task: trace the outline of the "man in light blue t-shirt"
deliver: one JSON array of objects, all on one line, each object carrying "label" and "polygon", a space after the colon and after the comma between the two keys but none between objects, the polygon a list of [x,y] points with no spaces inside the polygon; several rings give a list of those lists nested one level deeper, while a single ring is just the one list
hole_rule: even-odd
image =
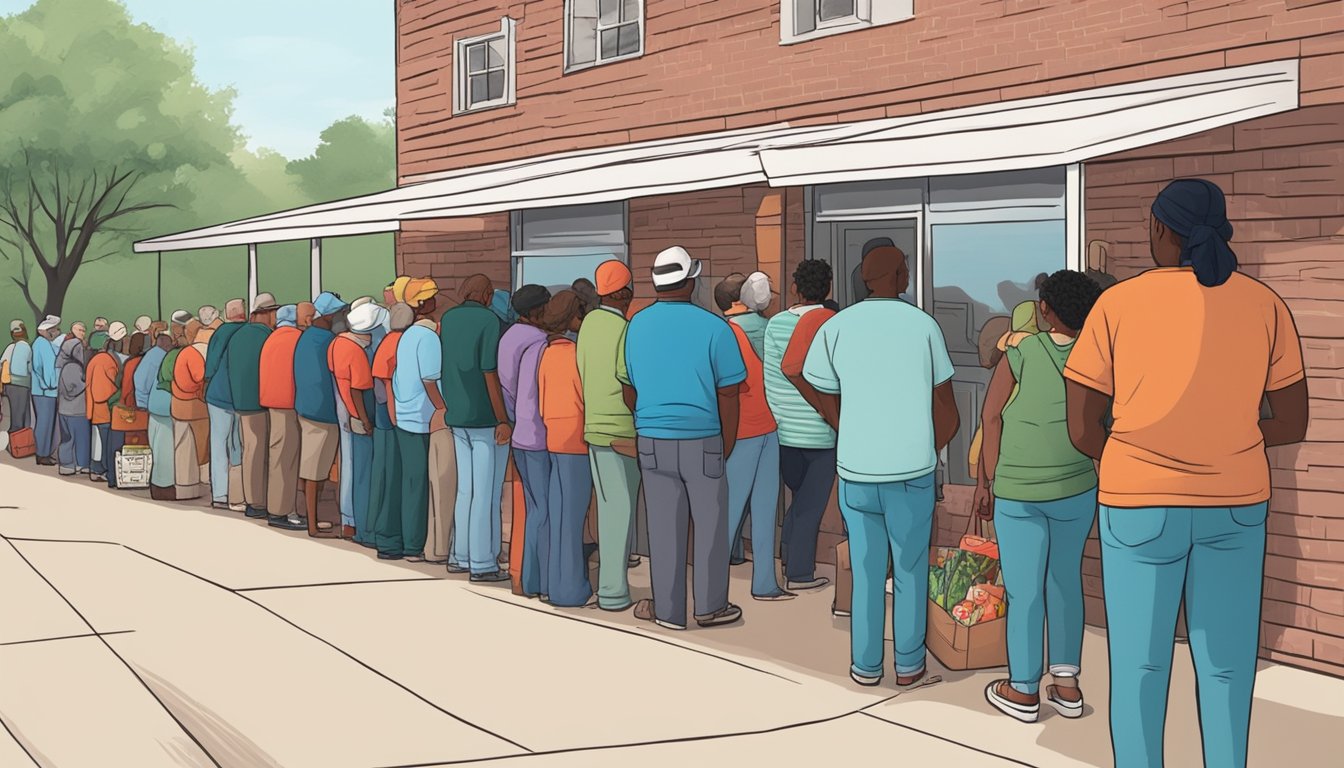
[{"label": "man in light blue t-shirt", "polygon": [[392,379],[392,394],[396,416],[395,425],[398,456],[402,470],[401,504],[402,552],[379,551],[379,558],[424,561],[429,509],[430,443],[431,433],[446,428],[444,403],[439,388],[442,369],[442,347],[433,317],[437,310],[436,298],[431,297],[415,306],[416,322],[404,331],[397,344],[396,365]]},{"label": "man in light blue t-shirt", "polygon": [[670,629],[686,628],[686,550],[690,524],[694,522],[694,587],[697,624],[705,628],[738,621],[742,610],[728,602],[729,556],[727,485],[724,467],[736,441],[739,414],[737,390],[747,375],[735,334],[724,320],[689,302],[702,266],[681,247],[671,247],[657,256],[651,273],[659,301],[633,316],[617,349],[616,377],[623,384],[626,403],[634,413],[639,459],[647,510],[653,601],[641,600],[635,607],[636,616]]},{"label": "man in light blue t-shirt", "polygon": [[863,258],[861,274],[870,297],[840,313],[823,324],[808,352],[802,375],[821,395],[822,414],[838,433],[837,455],[841,510],[848,532],[853,581],[853,601],[851,625],[852,679],[865,686],[879,685],[883,674],[884,588],[890,550],[894,584],[893,624],[897,686],[911,686],[925,676],[925,637],[928,578],[927,561],[935,502],[934,477],[938,453],[958,430],[959,418],[952,390],[953,368],[940,330],[934,318],[898,298],[910,285],[906,256],[894,246],[874,249]]}]

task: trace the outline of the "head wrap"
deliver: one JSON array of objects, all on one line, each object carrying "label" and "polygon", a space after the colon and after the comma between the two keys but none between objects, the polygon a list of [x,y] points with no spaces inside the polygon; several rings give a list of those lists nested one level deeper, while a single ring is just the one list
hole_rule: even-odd
[{"label": "head wrap", "polygon": [[377,328],[382,326],[387,317],[387,310],[372,302],[363,304],[351,310],[348,317],[348,321],[350,332],[356,334],[370,334]]},{"label": "head wrap", "polygon": [[390,323],[391,331],[403,331],[408,328],[415,322],[414,311],[410,306],[404,303],[397,303],[389,309]]},{"label": "head wrap", "polygon": [[1180,179],[1170,183],[1153,201],[1152,210],[1153,216],[1184,239],[1179,264],[1192,267],[1199,282],[1206,287],[1216,287],[1226,282],[1238,267],[1237,257],[1228,244],[1233,235],[1233,228],[1227,218],[1226,203],[1223,192],[1216,184],[1202,179]]},{"label": "head wrap", "polygon": [[43,332],[55,328],[61,324],[61,317],[53,315],[47,315],[43,321],[38,325],[38,331]]},{"label": "head wrap", "polygon": [[761,312],[769,306],[772,296],[769,279],[765,273],[758,271],[748,275],[741,288],[740,299],[741,303],[753,312]]},{"label": "head wrap", "polygon": [[312,302],[318,317],[323,317],[336,314],[346,308],[347,304],[330,292],[323,292]]},{"label": "head wrap", "polygon": [[293,304],[288,304],[278,308],[276,317],[277,323],[277,327],[297,327],[297,306]]}]

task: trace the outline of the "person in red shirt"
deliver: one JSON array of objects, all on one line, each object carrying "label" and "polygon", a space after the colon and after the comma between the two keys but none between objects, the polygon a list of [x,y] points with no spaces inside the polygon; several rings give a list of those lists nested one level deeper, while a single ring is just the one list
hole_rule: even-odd
[{"label": "person in red shirt", "polygon": [[[295,391],[293,367],[294,352],[301,333],[298,323],[302,318],[297,305],[286,305],[277,310],[277,328],[267,338],[263,346],[259,366],[259,404],[269,411],[269,443],[267,457],[267,508],[269,525],[288,530],[307,530],[307,520],[297,512],[298,478],[301,434],[297,414],[294,408]],[[311,310],[307,318],[311,323]]]},{"label": "person in red shirt", "polygon": [[214,332],[196,319],[186,325],[185,336],[188,344],[181,349],[173,364],[171,391],[172,395],[171,411],[174,423],[174,452],[176,499],[180,501],[200,498],[202,480],[208,478],[209,448],[209,423],[207,405],[205,401],[205,359],[208,336]]},{"label": "person in red shirt", "polygon": [[[398,559],[403,557],[404,545],[401,494],[402,479],[395,429],[395,402],[393,398],[392,379],[397,363],[397,346],[404,332],[415,320],[415,311],[406,303],[396,303],[389,309],[389,333],[382,339],[375,353],[371,370],[374,380],[375,410],[374,414],[373,459],[367,526],[380,559]],[[436,537],[442,540],[441,551],[446,553],[449,539],[448,531]],[[426,544],[427,555],[437,532],[431,531],[431,537]]]},{"label": "person in red shirt", "polygon": [[726,472],[728,484],[729,546],[740,537],[747,509],[750,503],[752,563],[752,597],[757,600],[772,601],[792,599],[795,595],[781,588],[777,579],[774,556],[776,543],[775,523],[780,484],[780,450],[776,423],[766,399],[763,364],[744,329],[736,323],[730,323],[748,374],[739,391],[738,440],[726,463]]},{"label": "person in red shirt", "polygon": [[381,327],[387,316],[387,310],[374,303],[366,303],[351,310],[347,318],[348,332],[340,333],[327,348],[327,365],[332,374],[338,395],[337,410],[342,455],[339,494],[344,537],[368,547],[375,546],[367,522],[373,454],[374,405],[372,368],[367,349],[371,343],[374,330]]}]

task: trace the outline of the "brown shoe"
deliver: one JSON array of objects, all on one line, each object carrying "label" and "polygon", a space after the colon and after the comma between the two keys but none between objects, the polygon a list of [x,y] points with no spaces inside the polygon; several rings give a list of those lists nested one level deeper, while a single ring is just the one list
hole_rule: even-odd
[{"label": "brown shoe", "polygon": [[988,702],[1002,713],[1024,723],[1034,723],[1038,721],[1040,708],[1038,695],[1025,694],[1013,688],[1007,679],[994,681],[985,690],[985,697]]},{"label": "brown shoe", "polygon": [[342,526],[342,538],[349,540],[352,540],[356,534],[356,530],[354,526]]},{"label": "brown shoe", "polygon": [[910,675],[898,675],[895,682],[898,687],[909,687],[914,685],[924,679],[927,674],[927,667],[914,674]]},{"label": "brown shoe", "polygon": [[174,487],[163,488],[151,485],[150,488],[150,495],[152,500],[167,501],[176,501],[176,491]]}]

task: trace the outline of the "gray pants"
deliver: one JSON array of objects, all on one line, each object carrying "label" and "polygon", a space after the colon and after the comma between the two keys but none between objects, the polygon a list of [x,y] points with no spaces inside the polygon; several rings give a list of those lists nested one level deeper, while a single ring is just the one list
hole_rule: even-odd
[{"label": "gray pants", "polygon": [[639,460],[646,504],[654,610],[658,621],[680,626],[686,625],[686,577],[688,530],[694,522],[694,587],[696,615],[702,617],[714,614],[727,606],[729,581],[728,488],[725,473],[722,437],[687,440],[666,440],[638,437]]},{"label": "gray pants", "polygon": [[7,400],[9,417],[9,432],[16,432],[31,426],[31,391],[29,387],[11,384],[4,386],[4,394]]}]

